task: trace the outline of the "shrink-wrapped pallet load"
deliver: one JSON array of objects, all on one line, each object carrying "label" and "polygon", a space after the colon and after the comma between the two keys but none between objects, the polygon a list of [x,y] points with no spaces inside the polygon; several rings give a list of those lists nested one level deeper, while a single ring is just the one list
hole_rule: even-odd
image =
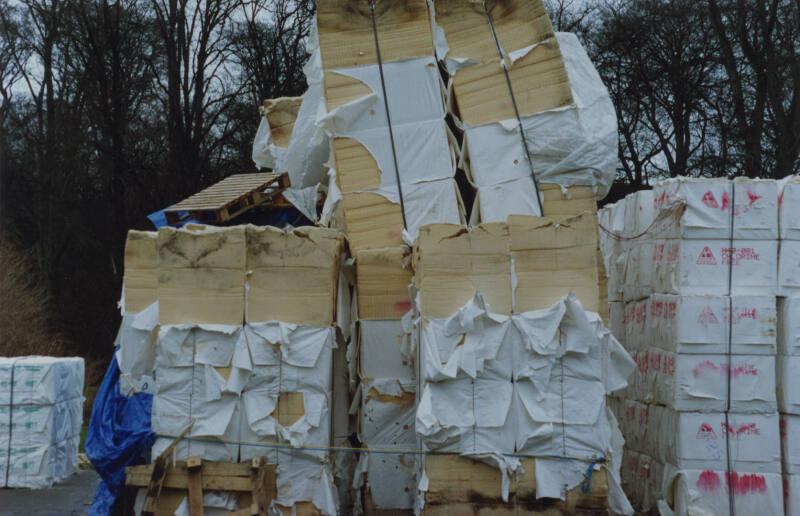
[{"label": "shrink-wrapped pallet load", "polygon": [[78,466],[78,454],[83,418],[84,359],[80,358],[62,358],[38,356],[0,358],[0,487],[23,488],[47,488],[77,472]]}]

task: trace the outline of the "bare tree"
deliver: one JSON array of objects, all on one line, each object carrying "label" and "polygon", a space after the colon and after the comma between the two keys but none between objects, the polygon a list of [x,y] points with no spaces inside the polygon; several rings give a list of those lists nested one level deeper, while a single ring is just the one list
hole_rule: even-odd
[{"label": "bare tree", "polygon": [[[800,67],[798,49],[800,7],[797,3],[778,0],[709,0],[707,5],[714,31],[720,46],[719,59],[726,72],[735,125],[732,132],[741,147],[745,173],[750,177],[763,176],[782,177],[796,170],[800,142]],[[767,143],[771,143],[775,148],[770,149]]]}]

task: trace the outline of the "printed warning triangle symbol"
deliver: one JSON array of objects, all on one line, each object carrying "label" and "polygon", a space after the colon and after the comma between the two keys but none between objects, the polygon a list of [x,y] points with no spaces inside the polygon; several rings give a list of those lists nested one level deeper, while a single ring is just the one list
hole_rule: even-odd
[{"label": "printed warning triangle symbol", "polygon": [[711,208],[718,208],[719,206],[717,201],[712,191],[709,190],[703,195],[702,200],[703,204]]},{"label": "printed warning triangle symbol", "polygon": [[705,246],[701,252],[697,261],[697,264],[704,265],[717,265],[717,262],[712,251],[709,246]]},{"label": "printed warning triangle symbol", "polygon": [[710,324],[718,324],[719,321],[710,306],[706,306],[701,312],[698,317],[698,322],[704,326],[708,326]]},{"label": "printed warning triangle symbol", "polygon": [[708,423],[702,423],[698,431],[697,436],[698,439],[706,439],[704,440],[712,439],[716,439],[716,435],[714,431],[712,426]]}]

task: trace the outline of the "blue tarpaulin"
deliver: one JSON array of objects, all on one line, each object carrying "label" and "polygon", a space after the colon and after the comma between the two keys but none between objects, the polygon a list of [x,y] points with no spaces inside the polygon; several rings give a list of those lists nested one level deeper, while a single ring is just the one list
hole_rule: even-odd
[{"label": "blue tarpaulin", "polygon": [[115,357],[113,358],[98,391],[94,402],[85,444],[85,451],[102,480],[95,495],[93,503],[88,512],[92,516],[105,516],[111,514],[113,506],[123,492],[125,481],[125,467],[145,463],[146,454],[156,437],[151,428],[152,395],[140,393],[127,397],[119,393],[120,371]]}]

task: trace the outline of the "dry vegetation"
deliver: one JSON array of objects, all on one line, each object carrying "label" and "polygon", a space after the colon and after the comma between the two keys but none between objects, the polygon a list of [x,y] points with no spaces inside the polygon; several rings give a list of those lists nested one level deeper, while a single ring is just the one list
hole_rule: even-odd
[{"label": "dry vegetation", "polygon": [[0,308],[0,356],[41,355],[63,355],[65,347],[63,339],[53,332],[49,322],[47,305],[49,300],[45,289],[37,280],[33,272],[28,255],[17,246],[7,234],[0,233]]}]

